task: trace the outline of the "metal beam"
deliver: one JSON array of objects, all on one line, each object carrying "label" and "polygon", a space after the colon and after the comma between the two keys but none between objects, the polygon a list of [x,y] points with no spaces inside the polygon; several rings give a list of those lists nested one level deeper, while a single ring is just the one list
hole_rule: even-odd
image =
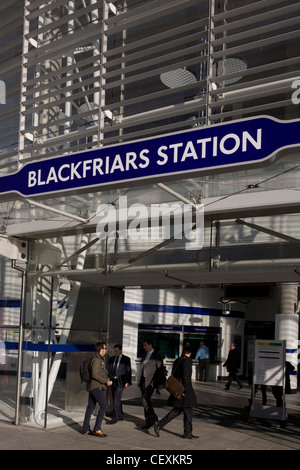
[{"label": "metal beam", "polygon": [[[177,240],[177,235],[179,234],[177,234],[172,237],[171,238],[164,241],[149,249],[137,256],[131,259],[129,259],[129,264],[131,264],[137,261],[142,258],[143,258],[165,246],[171,243],[176,240]],[[174,196],[181,201],[190,205],[195,209],[198,209],[197,205],[192,202],[173,190],[172,190],[165,185],[161,183],[157,183],[156,187],[157,186],[170,194]],[[190,231],[194,229],[195,228],[195,224],[193,224],[193,225],[188,231]],[[181,235],[183,235],[188,232],[186,231],[182,231]]]},{"label": "metal beam", "polygon": [[24,199],[24,202],[26,202],[31,205],[41,208],[45,210],[59,214],[64,216],[78,221],[85,224],[87,223],[89,219],[85,219],[81,217],[71,214],[65,212],[46,205],[44,204],[39,203],[30,199]]},{"label": "metal beam", "polygon": [[68,257],[63,260],[60,264],[56,266],[56,268],[61,267],[61,266],[69,261],[83,252],[96,243],[99,239],[99,237],[96,238],[88,243]]},{"label": "metal beam", "polygon": [[261,226],[252,223],[246,222],[240,219],[238,219],[234,222],[241,225],[244,225],[255,230],[263,232],[278,238],[283,239],[287,241],[295,244],[300,245],[300,240],[290,236],[281,233]]}]

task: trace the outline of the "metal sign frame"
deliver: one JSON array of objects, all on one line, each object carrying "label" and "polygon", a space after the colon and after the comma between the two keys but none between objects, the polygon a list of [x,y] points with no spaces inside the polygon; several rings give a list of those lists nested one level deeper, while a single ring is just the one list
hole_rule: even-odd
[{"label": "metal sign frame", "polygon": [[[249,418],[259,418],[275,420],[283,422],[287,420],[287,415],[285,401],[285,372],[286,350],[286,340],[255,340],[254,357],[254,361],[252,387],[252,397]],[[282,407],[265,405],[258,405],[255,401],[255,385],[278,387],[282,387]]]}]

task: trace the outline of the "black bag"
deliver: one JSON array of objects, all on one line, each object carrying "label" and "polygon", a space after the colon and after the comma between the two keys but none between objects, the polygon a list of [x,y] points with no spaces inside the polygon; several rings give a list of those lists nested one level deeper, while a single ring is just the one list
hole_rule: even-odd
[{"label": "black bag", "polygon": [[165,389],[172,395],[177,399],[180,400],[184,394],[185,388],[182,383],[181,379],[174,376],[174,374],[180,363],[182,359],[180,359],[177,365],[174,370],[172,375],[166,380],[165,385]]},{"label": "black bag", "polygon": [[165,389],[177,399],[180,400],[182,397],[185,390],[185,389],[180,379],[175,377],[172,375],[166,380],[165,385]]},{"label": "black bag", "polygon": [[81,381],[86,383],[86,390],[89,390],[90,386],[91,378],[92,380],[91,371],[91,362],[93,358],[94,357],[92,357],[83,361],[80,366],[80,372],[79,370]]}]

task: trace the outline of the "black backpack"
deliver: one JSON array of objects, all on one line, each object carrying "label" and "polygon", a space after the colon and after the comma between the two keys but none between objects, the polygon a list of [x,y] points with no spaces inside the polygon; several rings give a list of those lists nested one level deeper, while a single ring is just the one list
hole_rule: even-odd
[{"label": "black backpack", "polygon": [[86,390],[89,390],[90,386],[91,378],[92,380],[91,371],[91,364],[93,357],[90,357],[82,362],[80,366],[80,372],[79,370],[80,375],[81,383],[84,382],[86,383]]}]

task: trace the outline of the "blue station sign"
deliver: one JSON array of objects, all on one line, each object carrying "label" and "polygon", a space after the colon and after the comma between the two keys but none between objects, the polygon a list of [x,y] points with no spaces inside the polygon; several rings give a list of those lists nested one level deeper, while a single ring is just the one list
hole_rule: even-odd
[{"label": "blue station sign", "polygon": [[253,118],[214,125],[146,139],[104,147],[27,164],[17,172],[0,178],[0,198],[6,195],[27,197],[56,196],[87,191],[101,191],[116,187],[136,185],[166,181],[170,179],[188,178],[213,171],[238,170],[245,166],[262,164],[274,157],[280,150],[300,145],[300,120],[280,121],[268,116],[261,116]]}]

